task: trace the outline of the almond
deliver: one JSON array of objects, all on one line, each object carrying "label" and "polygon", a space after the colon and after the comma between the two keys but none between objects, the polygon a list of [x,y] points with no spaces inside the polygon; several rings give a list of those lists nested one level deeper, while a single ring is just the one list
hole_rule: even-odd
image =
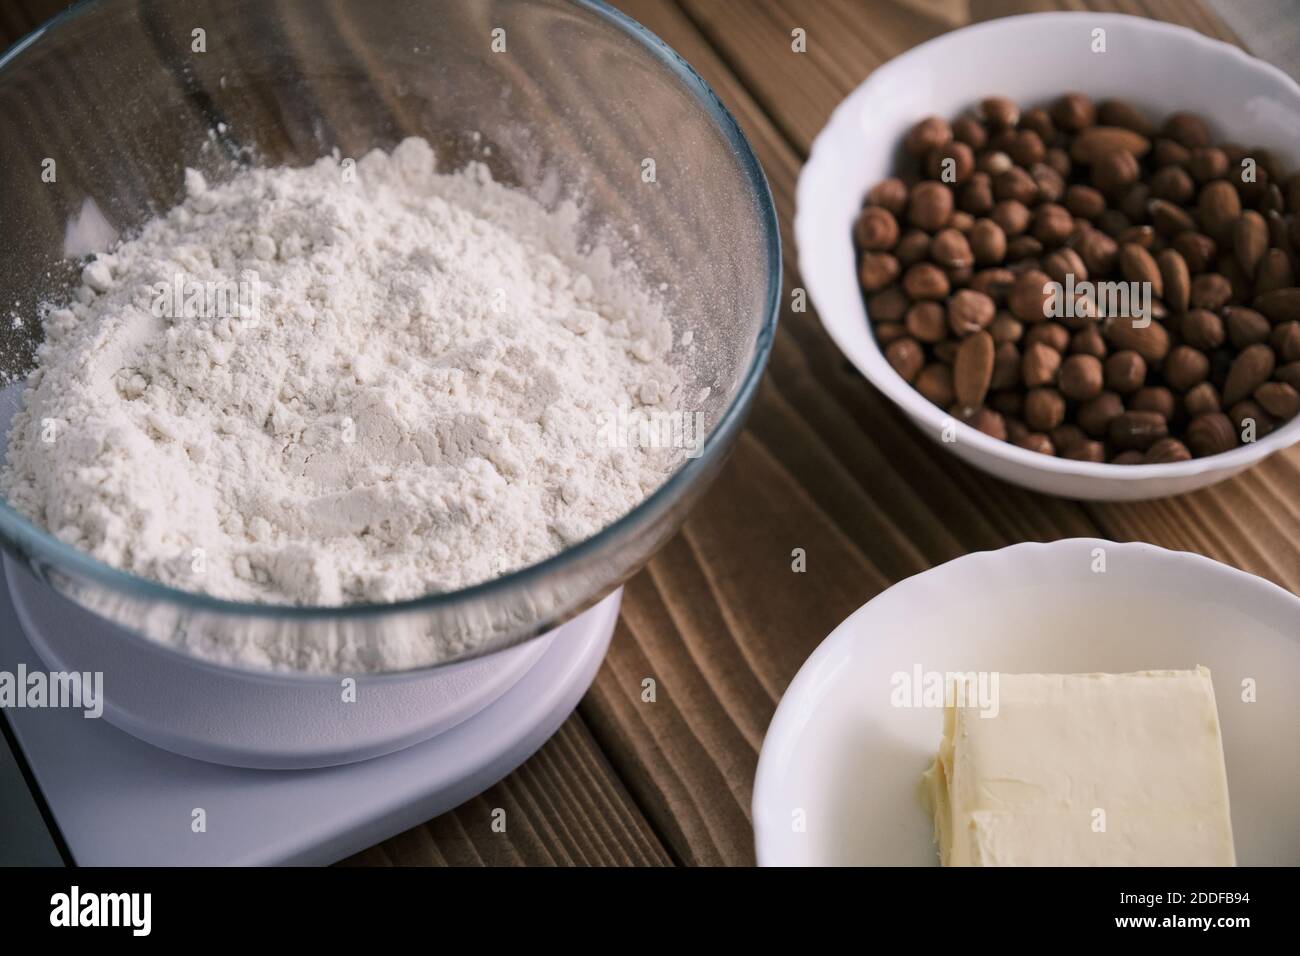
[{"label": "almond", "polygon": [[1172,462],[1190,462],[1192,455],[1185,445],[1176,438],[1162,438],[1148,448],[1143,461],[1148,464],[1168,464]]},{"label": "almond", "polygon": [[1254,398],[1269,414],[1279,419],[1286,420],[1295,417],[1300,410],[1300,393],[1292,385],[1279,381],[1265,383],[1255,390]]},{"label": "almond", "polygon": [[1238,443],[1236,430],[1232,422],[1225,414],[1217,412],[1196,416],[1189,425],[1187,432],[1187,443],[1198,457],[1205,457],[1226,452],[1236,447]]},{"label": "almond", "polygon": [[1217,310],[1226,305],[1233,295],[1232,281],[1220,273],[1208,272],[1197,276],[1191,283],[1189,297],[1190,305],[1195,308]]},{"label": "almond", "polygon": [[1122,274],[1128,281],[1150,284],[1154,298],[1163,298],[1163,284],[1161,272],[1151,253],[1141,246],[1133,243],[1120,245],[1119,254],[1119,263]]},{"label": "almond", "polygon": [[1241,207],[1239,195],[1231,183],[1225,180],[1216,180],[1207,184],[1202,190],[1198,203],[1198,212],[1203,231],[1221,244],[1231,241],[1235,225],[1241,214]]},{"label": "almond", "polygon": [[1266,345],[1258,344],[1249,347],[1242,351],[1231,364],[1223,389],[1223,401],[1225,405],[1231,406],[1251,396],[1255,390],[1272,376],[1276,362],[1273,350]]},{"label": "almond", "polygon": [[1188,448],[1178,439],[1167,437],[1158,440],[1152,444],[1145,454],[1144,461],[1151,464],[1157,464],[1170,463],[1190,460],[1192,456]]},{"label": "almond", "polygon": [[1217,250],[1214,240],[1202,233],[1190,231],[1178,234],[1171,244],[1184,258],[1192,275],[1197,275],[1207,270],[1214,262]]},{"label": "almond", "polygon": [[1300,287],[1289,287],[1271,291],[1256,297],[1252,306],[1275,323],[1300,320]]},{"label": "almond", "polygon": [[1236,221],[1233,231],[1233,248],[1238,263],[1247,277],[1254,277],[1259,266],[1269,246],[1269,230],[1263,216],[1253,210],[1246,210]]},{"label": "almond", "polygon": [[1126,101],[1114,99],[1103,101],[1098,107],[1097,119],[1103,126],[1122,127],[1136,132],[1144,136],[1152,136],[1156,130],[1155,124],[1140,109]]},{"label": "almond", "polygon": [[1164,417],[1156,412],[1144,411],[1127,411],[1111,420],[1107,430],[1107,434],[1112,444],[1117,448],[1124,450],[1145,450],[1158,440],[1167,436],[1168,425]]},{"label": "almond", "polygon": [[966,337],[958,349],[954,363],[953,388],[957,403],[964,408],[977,408],[983,404],[991,382],[995,356],[995,347],[991,334],[982,330]]},{"label": "almond", "polygon": [[1118,350],[1131,350],[1136,352],[1149,362],[1160,362],[1166,357],[1170,348],[1169,334],[1163,325],[1153,321],[1145,327],[1135,326],[1132,318],[1116,316],[1106,320],[1103,329],[1103,333],[1110,344]]},{"label": "almond", "polygon": [[1144,156],[1150,149],[1151,144],[1148,138],[1130,129],[1117,126],[1093,126],[1082,131],[1071,144],[1070,155],[1073,161],[1090,165],[1098,161],[1101,157],[1114,152],[1123,151],[1137,158]]},{"label": "almond", "polygon": [[1155,199],[1148,203],[1147,210],[1156,231],[1167,238],[1171,238],[1184,231],[1195,230],[1196,224],[1192,217],[1182,208],[1174,203],[1161,199]]},{"label": "almond", "polygon": [[1281,248],[1271,248],[1265,253],[1255,277],[1255,295],[1262,295],[1283,288],[1294,286],[1295,276],[1289,257]]},{"label": "almond", "polygon": [[1180,253],[1172,248],[1165,248],[1155,257],[1163,283],[1163,298],[1166,304],[1175,314],[1186,313],[1189,303],[1191,276],[1186,262]]},{"label": "almond", "polygon": [[1229,339],[1239,351],[1251,345],[1269,342],[1272,327],[1267,319],[1257,311],[1242,307],[1232,307],[1225,310],[1226,325]]}]

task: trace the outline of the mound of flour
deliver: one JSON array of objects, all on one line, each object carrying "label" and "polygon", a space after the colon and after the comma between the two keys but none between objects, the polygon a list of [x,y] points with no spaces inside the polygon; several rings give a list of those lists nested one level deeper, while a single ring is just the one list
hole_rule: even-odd
[{"label": "mound of flour", "polygon": [[425,140],[412,139],[351,164],[327,157],[306,168],[257,169],[216,187],[188,170],[186,201],[85,267],[75,301],[47,311],[45,341],[12,428],[0,488],[17,509],[61,538],[115,567],[183,588],[246,601],[318,604],[390,601],[477,583],[552,555],[624,514],[664,480],[676,461],[674,452],[611,441],[603,423],[621,406],[634,416],[671,409],[681,385],[667,359],[673,334],[653,296],[605,250],[579,247],[575,207],[551,210],[498,183],[479,165],[442,175]]}]

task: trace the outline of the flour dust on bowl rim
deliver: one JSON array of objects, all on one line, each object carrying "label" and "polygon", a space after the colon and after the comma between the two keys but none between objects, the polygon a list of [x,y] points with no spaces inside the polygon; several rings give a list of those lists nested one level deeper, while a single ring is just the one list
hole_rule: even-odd
[{"label": "flour dust on bowl rim", "polygon": [[[950,417],[919,394],[887,363],[872,333],[859,285],[851,229],[868,188],[895,172],[905,131],[925,115],[956,116],[987,96],[1005,96],[1020,104],[1040,104],[1069,91],[1127,100],[1155,117],[1186,109],[1204,115],[1223,139],[1271,149],[1293,169],[1300,165],[1300,85],[1284,73],[1230,45],[1174,25],[1117,14],[1043,13],[997,19],[948,33],[920,45],[880,66],[836,108],[815,141],[798,180],[794,229],[801,276],[826,331],[867,380],[893,401],[921,431],[968,463],[1002,479],[1044,493],[1089,500],[1139,500],[1181,494],[1223,480],[1300,440],[1300,419],[1294,419],[1267,436],[1223,454],[1170,464],[1114,465],[1069,460],[1033,452],[996,439]],[[1107,53],[1092,53],[1093,30],[1105,30]]]},{"label": "flour dust on bowl rim", "polygon": [[[183,197],[183,169],[198,168],[213,184],[227,181],[243,164],[302,166],[337,148],[342,157],[393,146],[414,133],[430,139],[446,171],[482,161],[497,179],[546,202],[579,199],[588,240],[617,240],[632,253],[648,285],[663,288],[676,339],[691,330],[696,346],[683,362],[708,428],[701,449],[635,508],[597,533],[545,561],[459,590],[391,603],[323,607],[248,604],[172,588],[110,568],[58,540],[0,501],[0,539],[11,557],[64,598],[115,624],[111,641],[148,640],[201,666],[243,670],[266,642],[301,645],[301,657],[275,680],[325,680],[332,649],[344,641],[359,648],[354,668],[377,676],[453,664],[518,645],[593,606],[637,570],[671,535],[721,466],[739,432],[772,345],[780,289],[779,240],[771,195],[757,161],[735,122],[695,72],[651,33],[602,3],[510,0],[492,5],[494,19],[508,35],[510,56],[492,56],[472,4],[440,7],[434,24],[427,3],[388,0],[339,10],[354,56],[339,58],[336,30],[309,0],[235,0],[222,12],[221,41],[200,58],[187,55],[192,25],[180,0],[153,4],[147,24],[128,0],[98,0],[80,5],[29,36],[0,60],[0,161],[19,169],[34,135],[59,162],[57,184],[29,190],[12,181],[0,193],[0,211],[13,232],[0,257],[14,314],[36,317],[41,302],[60,300],[76,287],[77,262],[65,256],[68,224],[93,235],[127,235]],[[30,321],[0,330],[0,362],[9,382],[21,381],[42,335],[38,322]],[[51,129],[33,130],[33,89],[44,102],[81,102]],[[392,661],[385,650],[393,633],[429,636],[422,650]],[[641,158],[654,155],[658,181],[643,183]],[[17,399],[6,393],[6,423]],[[620,84],[601,81],[618,70]]]}]

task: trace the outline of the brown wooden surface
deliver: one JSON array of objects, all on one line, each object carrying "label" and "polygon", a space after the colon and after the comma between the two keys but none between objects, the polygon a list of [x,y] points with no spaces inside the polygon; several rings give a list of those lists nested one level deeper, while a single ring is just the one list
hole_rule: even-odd
[{"label": "brown wooden surface", "polygon": [[[349,864],[752,864],[749,804],[758,751],[777,701],[808,653],[850,612],[893,582],[965,553],[1026,541],[1093,535],[1196,551],[1253,572],[1300,593],[1299,448],[1212,489],[1166,501],[1118,505],[1073,503],[1018,490],[970,469],[920,435],[848,365],[811,314],[786,309],[751,421],[723,475],[669,546],[628,584],[614,645],[591,690],[562,730],[517,772],[457,809],[355,856]],[[617,0],[617,4],[669,43],[695,67],[736,115],[764,165],[778,208],[785,247],[786,300],[798,281],[790,229],[795,181],[812,139],[834,106],[880,62],[959,23],[1033,10],[1068,9],[1116,10],[1183,23],[1215,37],[1236,39],[1198,0]],[[0,6],[0,45],[9,42],[64,5],[56,0],[23,0]],[[808,553],[808,573],[791,573],[790,551],[798,546]],[[790,30],[807,30],[808,53],[790,51]],[[656,680],[656,702],[641,701],[642,680]],[[504,834],[491,826],[497,808],[507,813]]]}]

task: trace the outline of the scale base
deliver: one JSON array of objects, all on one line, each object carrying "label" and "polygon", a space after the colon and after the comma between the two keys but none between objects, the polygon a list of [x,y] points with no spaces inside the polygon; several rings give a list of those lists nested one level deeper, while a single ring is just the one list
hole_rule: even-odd
[{"label": "scale base", "polygon": [[[154,747],[99,719],[86,719],[79,710],[9,709],[4,713],[74,861],[80,865],[316,865],[334,862],[455,807],[507,775],[545,742],[570,714],[594,678],[611,639],[621,603],[621,588],[590,610],[547,635],[550,644],[529,669],[499,697],[471,717],[436,736],[396,752],[355,763],[313,769],[257,770],[196,760]],[[0,670],[16,671],[21,662],[30,671],[47,669],[22,630],[7,588],[0,584]],[[195,819],[201,816],[206,827],[197,833]]]}]

